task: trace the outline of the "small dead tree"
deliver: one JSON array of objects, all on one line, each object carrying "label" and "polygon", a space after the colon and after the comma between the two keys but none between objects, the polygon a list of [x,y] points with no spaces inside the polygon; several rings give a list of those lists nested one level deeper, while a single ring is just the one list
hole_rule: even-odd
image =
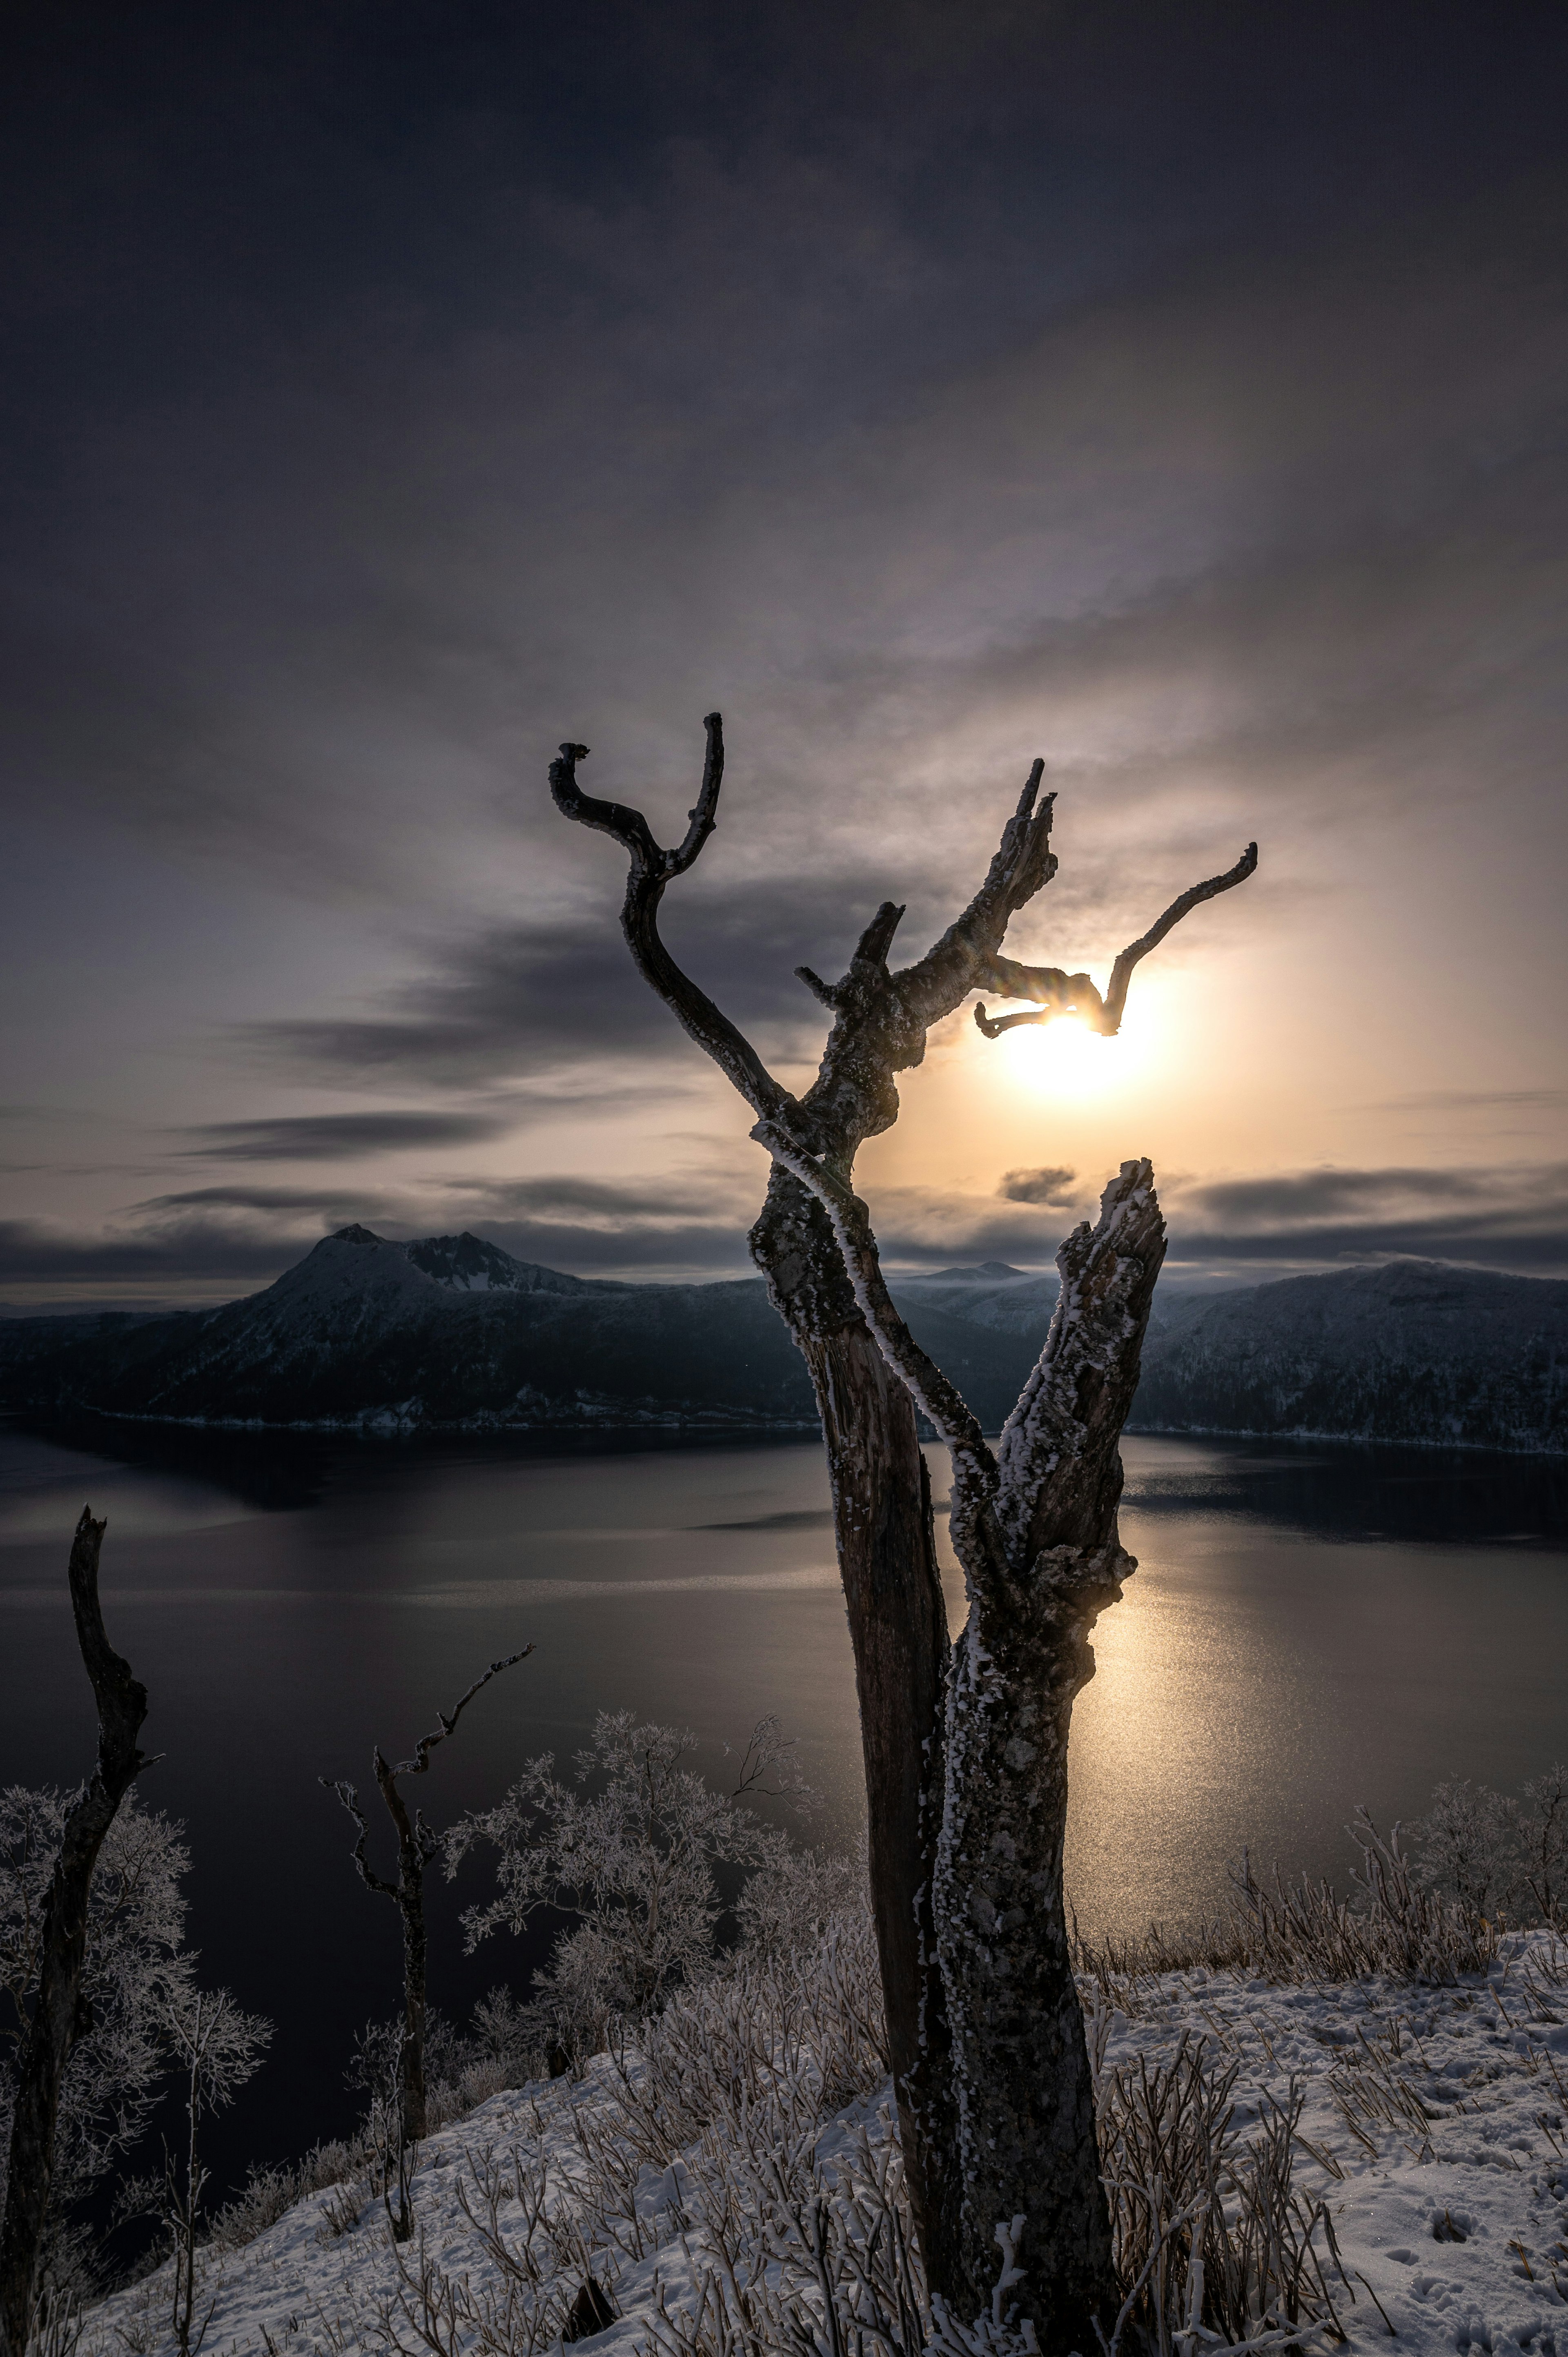
[{"label": "small dead tree", "polygon": [[148,1760],[136,1743],[148,1706],[146,1691],[107,1641],[98,1590],[99,1557],[106,1523],[84,1506],[74,1536],[67,1572],[78,1643],[97,1705],[99,1726],[98,1759],[92,1776],[69,1808],[45,1906],[37,1989],[28,2037],[20,2062],[0,2237],[0,2357],[24,2357],[33,2326],[39,2245],[47,2221],[54,2176],[61,2086],[73,2049],[92,2025],[84,1996],[89,1909],[95,1864],[124,1798]]},{"label": "small dead tree", "polygon": [[[369,1826],[352,1781],[320,1778],[321,1784],[335,1792],[360,1829],[351,1859],[368,1889],[395,1900],[403,1921],[404,2014],[398,2065],[398,2141],[400,2152],[426,2135],[424,2066],[427,1949],[423,1884],[425,1870],[441,1853],[441,1840],[417,1810],[412,1816],[399,1787],[400,1777],[428,1773],[431,1751],[453,1734],[467,1705],[498,1674],[529,1656],[533,1645],[492,1663],[461,1697],[449,1716],[437,1710],[438,1727],[419,1740],[413,1758],[390,1764],[377,1747],[372,1755],[373,1773],[397,1836],[399,1877],[392,1882],[371,1868],[367,1855]],[[393,2231],[403,2240],[413,2228],[405,2197],[393,2216]]]},{"label": "small dead tree", "polygon": [[[797,971],[833,1019],[815,1082],[798,1099],[775,1080],[749,1041],[673,960],[658,931],[662,894],[696,859],[715,826],[724,757],[721,716],[713,714],[702,786],[682,841],[663,849],[639,809],[585,795],[576,775],[587,748],[567,742],[551,769],[552,796],[565,817],[612,836],[629,856],[622,928],[638,969],[750,1105],[773,1171],[749,1249],[810,1370],[822,1419],[862,1720],[873,1898],[905,2157],[930,2287],[959,2316],[981,2314],[994,2281],[997,2226],[1026,2219],[1021,2303],[1046,2351],[1088,2350],[1115,2314],[1109,2223],[1096,2154],[1089,2065],[1068,1946],[1061,1886],[1068,1726],[1073,1697],[1093,1669],[1087,1632],[1133,1566],[1118,1544],[1119,1435],[1133,1396],[1165,1232],[1147,1162],[1129,1162],[1106,1189],[1097,1227],[1081,1226],[1058,1253],[1062,1293],[1042,1355],[993,1454],[963,1399],[913,1340],[886,1290],[868,1211],[851,1186],[856,1150],[897,1118],[896,1074],[922,1061],[929,1030],[979,990],[1030,1002],[1019,1014],[975,1017],[984,1036],[1069,1012],[1106,1037],[1118,1030],[1133,968],[1191,909],[1251,876],[1257,851],[1183,894],[1116,961],[1103,997],[1087,974],[1021,964],[1001,953],[1009,920],[1057,872],[1037,759],[978,893],[922,959],[897,971],[887,962],[902,907],[882,904],[836,984]],[[970,1618],[956,1645],[949,1645],[917,1409],[952,1451],[952,1540],[967,1579]]]},{"label": "small dead tree", "polygon": [[205,1991],[177,1983],[168,1990],[160,2022],[165,2044],[180,2083],[186,2128],[180,2146],[171,2152],[166,2142],[162,2172],[128,2187],[115,2206],[122,2216],[151,2216],[167,2235],[172,2263],[170,2319],[178,2357],[199,2357],[216,2300],[198,2321],[198,2255],[209,2174],[199,2155],[200,2128],[204,2119],[228,2107],[258,2069],[274,2026],[263,2017],[243,2012],[227,1989]]}]

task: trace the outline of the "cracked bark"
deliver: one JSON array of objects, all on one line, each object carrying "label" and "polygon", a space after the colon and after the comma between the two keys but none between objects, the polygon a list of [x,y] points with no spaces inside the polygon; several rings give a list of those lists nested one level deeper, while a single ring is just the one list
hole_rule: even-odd
[{"label": "cracked bark", "polygon": [[[834,1017],[815,1082],[799,1100],[779,1084],[747,1040],[671,956],[657,930],[663,891],[693,864],[714,829],[724,766],[722,722],[710,714],[703,782],[682,844],[661,850],[640,811],[585,794],[576,771],[588,748],[567,742],[550,770],[553,797],[564,816],[612,836],[629,856],[621,927],[639,970],[751,1106],[774,1168],[750,1249],[812,1376],[832,1476],[835,1532],[854,1658],[866,1772],[873,1895],[901,2132],[930,2288],[964,2317],[983,2312],[996,2272],[996,2222],[1027,2215],[1022,2299],[1047,2354],[1090,2347],[1113,2290],[1081,2022],[1067,1946],[1060,1883],[1071,1700],[1093,1667],[1087,1632],[1132,1566],[1116,1541],[1120,1429],[1132,1398],[1164,1233],[1148,1164],[1129,1163],[1107,1190],[1098,1228],[1081,1227],[1058,1254],[1064,1292],[1043,1355],[993,1456],[961,1396],[913,1342],[883,1283],[870,1217],[850,1184],[856,1150],[897,1118],[896,1074],[922,1061],[929,1028],[982,988],[1032,1001],[1022,1015],[975,1017],[984,1035],[1073,1010],[1108,1037],[1118,1029],[1133,967],[1187,913],[1253,873],[1255,845],[1228,871],[1189,888],[1117,960],[1103,998],[1088,976],[1018,964],[1001,954],[1008,921],[1056,873],[1042,763],[1036,761],[983,885],[955,923],[910,967],[887,963],[902,909],[879,907],[836,984],[802,967],[799,977]],[[969,1586],[970,1617],[956,1646],[949,1646],[917,1405],[952,1450],[952,1538]]]}]

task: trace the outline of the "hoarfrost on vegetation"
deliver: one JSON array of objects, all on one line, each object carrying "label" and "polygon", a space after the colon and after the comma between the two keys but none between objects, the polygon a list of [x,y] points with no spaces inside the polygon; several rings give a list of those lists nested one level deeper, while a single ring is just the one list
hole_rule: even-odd
[{"label": "hoarfrost on vegetation", "polygon": [[[1022,2357],[1028,2341],[1009,2320],[1005,2276],[1029,2264],[1028,2222],[1005,2222],[994,2311],[973,2323],[932,2313],[912,2242],[885,2070],[871,1927],[859,1906],[837,1910],[819,1936],[741,1951],[571,2076],[499,2093],[423,2147],[413,2179],[417,2240],[392,2243],[371,2175],[312,2191],[247,2245],[217,2241],[201,2256],[213,2347],[249,2357],[538,2357],[569,2337],[632,2357]],[[1442,1986],[1379,1973],[1335,1983],[1316,1975],[1307,1947],[1273,1945],[1272,1969],[1205,1944],[1080,1956],[1103,2152],[1127,2302],[1117,2356],[1293,2345],[1371,2356],[1393,2343],[1418,2357],[1466,2349],[1562,2355],[1568,2337],[1568,1947],[1543,1932],[1503,1936],[1488,1964]],[[170,2348],[166,2284],[152,2278],[89,2317],[81,2357],[162,2357]]]},{"label": "hoarfrost on vegetation", "polygon": [[715,1865],[769,1869],[781,1891],[789,1841],[741,1804],[746,1795],[780,1797],[802,1812],[813,1802],[774,1718],[760,1721],[738,1762],[733,1791],[715,1793],[689,1763],[698,1741],[690,1731],[637,1723],[629,1711],[598,1714],[592,1744],[575,1756],[575,1786],[558,1779],[551,1754],[532,1760],[495,1809],[467,1814],[446,1837],[448,1876],[478,1843],[494,1848],[499,1896],[463,1916],[468,1950],[501,1928],[520,1933],[542,1907],[567,1910],[580,1919],[556,1943],[550,1964],[535,1976],[530,2014],[565,2051],[584,2052],[601,2041],[611,2015],[640,2016],[709,1963],[721,1910]]},{"label": "hoarfrost on vegetation", "polygon": [[[45,2277],[68,2284],[82,2276],[88,2248],[70,2214],[143,2136],[169,2065],[164,2025],[168,2008],[186,2000],[193,1986],[193,1960],[182,1953],[186,1905],[179,1881],[190,1864],[178,1824],[143,1807],[134,1791],[123,1801],[100,1852],[91,1888],[83,1996],[86,2029],[74,2046],[62,2082],[51,2198],[43,2254]],[[0,2198],[4,2193],[17,2076],[38,1985],[45,1906],[73,1792],[14,1785],[0,1791]]]}]

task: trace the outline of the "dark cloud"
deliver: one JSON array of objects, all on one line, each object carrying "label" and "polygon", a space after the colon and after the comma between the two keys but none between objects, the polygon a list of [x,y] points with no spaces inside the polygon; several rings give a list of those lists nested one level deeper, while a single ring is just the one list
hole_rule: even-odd
[{"label": "dark cloud", "polygon": [[[876,0],[871,5],[433,11],[421,0],[222,10],[89,4],[38,18],[12,84],[0,172],[27,230],[0,262],[0,470],[10,496],[0,571],[0,753],[46,875],[70,879],[69,949],[47,940],[17,1003],[50,1058],[88,942],[81,889],[134,853],[94,1024],[106,1071],[162,1074],[136,1112],[225,1166],[463,1147],[536,1113],[609,1100],[641,1109],[708,1081],[702,1057],[633,973],[616,927],[620,855],[551,809],[543,769],[564,734],[594,743],[589,785],[642,803],[665,841],[684,824],[709,705],[725,706],[732,761],[718,837],[665,904],[671,946],[774,1061],[808,1055],[822,1027],[792,967],[838,972],[869,909],[894,896],[917,951],[968,896],[1036,746],[1063,792],[1060,879],[1015,929],[1017,953],[1094,965],[1256,831],[1265,869],[1223,917],[1229,942],[1319,895],[1318,972],[1358,971],[1358,1039],[1375,1022],[1385,1071],[1467,1071],[1409,1059],[1409,1008],[1507,1021],[1509,1090],[1434,1092],[1392,1108],[1501,1124],[1561,1114],[1563,1092],[1525,1085],[1559,1050],[1547,970],[1560,945],[1563,547],[1568,535],[1568,186],[1559,115],[1568,14],[1406,0],[1356,13],[1291,0],[1267,12]],[[1560,1211],[1515,1178],[1394,1168],[1395,1146],[1387,1169],[1171,1190],[1180,1236],[1240,1257],[1400,1250],[1552,1256]],[[721,1266],[750,1212],[676,1174],[669,1188],[541,1178],[514,1193],[377,1196],[404,1233],[467,1200],[533,1256]],[[242,1265],[373,1204],[310,1189],[183,1194],[105,1219],[103,1251]],[[1007,1173],[1000,1203],[891,1208],[885,1242],[910,1256],[1042,1259],[1054,1172]],[[451,1105],[196,1124],[230,1105],[235,1046],[296,1079]],[[1364,922],[1369,876],[1391,903],[1446,879],[1466,946]],[[234,905],[266,892],[286,918],[231,988]],[[167,1052],[193,1006],[216,1009],[215,1055]],[[336,1002],[346,974],[388,973],[391,925],[403,980]],[[70,1240],[22,1220],[13,1243],[70,1262]],[[12,872],[16,936],[50,929]],[[20,1124],[12,1176],[50,1167]],[[1201,916],[1166,953],[1183,959],[1215,937]],[[170,936],[194,946],[172,996]],[[515,1105],[454,1101],[505,1083]]]},{"label": "dark cloud", "polygon": [[173,1304],[192,1286],[208,1292],[212,1279],[242,1290],[272,1280],[292,1256],[273,1233],[250,1232],[231,1222],[190,1218],[168,1221],[136,1231],[88,1236],[62,1232],[35,1221],[0,1222],[0,1286],[48,1284],[79,1291],[85,1282],[95,1289],[119,1281],[153,1282]]},{"label": "dark cloud", "polygon": [[1004,1174],[997,1191],[1005,1200],[1018,1203],[1046,1205],[1069,1204],[1076,1200],[1073,1190],[1079,1174],[1064,1166],[1011,1170]]},{"label": "dark cloud", "polygon": [[190,1157],[245,1161],[340,1160],[413,1148],[471,1144],[503,1136],[515,1124],[506,1116],[415,1110],[387,1110],[377,1112],[272,1117],[204,1125],[189,1134],[201,1142],[184,1150]]},{"label": "dark cloud", "polygon": [[1178,1257],[1243,1263],[1275,1262],[1299,1266],[1412,1254],[1539,1274],[1568,1269],[1568,1164],[1444,1170],[1398,1167],[1372,1169],[1324,1168],[1265,1178],[1229,1180],[1187,1186],[1167,1206],[1173,1251]]},{"label": "dark cloud", "polygon": [[1500,1090],[1443,1090],[1403,1095],[1379,1102],[1391,1111],[1511,1113],[1525,1111],[1557,1112],[1568,1107],[1568,1089],[1558,1087],[1538,1087]]},{"label": "dark cloud", "polygon": [[[608,907],[576,920],[492,930],[450,948],[429,974],[399,988],[385,1012],[250,1024],[237,1035],[243,1050],[294,1070],[369,1086],[404,1081],[456,1088],[550,1076],[552,1093],[532,1100],[536,1107],[563,1102],[553,1077],[578,1070],[588,1053],[612,1066],[621,1059],[669,1062],[677,1080],[697,1054],[670,1012],[637,974]],[[782,1061],[818,1052],[825,1019],[793,972],[802,963],[836,974],[844,968],[864,923],[888,892],[885,882],[851,873],[811,884],[693,877],[667,897],[661,930],[674,955],[733,1020],[755,1030],[768,1053]],[[916,951],[926,946],[915,909],[904,926]],[[613,1096],[617,1082],[607,1075],[596,1092]],[[610,849],[606,864],[618,873],[621,855]],[[929,928],[945,920],[928,909]]]},{"label": "dark cloud", "polygon": [[632,1183],[602,1182],[575,1174],[499,1182],[462,1181],[454,1190],[475,1208],[476,1215],[503,1218],[525,1214],[541,1217],[596,1218],[610,1224],[685,1219],[696,1209],[711,1209],[729,1200],[729,1191],[712,1182],[696,1182],[673,1177]]}]

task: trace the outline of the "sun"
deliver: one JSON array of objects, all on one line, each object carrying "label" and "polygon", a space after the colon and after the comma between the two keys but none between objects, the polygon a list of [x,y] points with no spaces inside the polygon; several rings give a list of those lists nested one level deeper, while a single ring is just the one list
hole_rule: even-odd
[{"label": "sun", "polygon": [[1026,1026],[1003,1035],[987,1051],[998,1058],[1004,1084],[1060,1099],[1087,1100],[1106,1096],[1127,1083],[1131,1064],[1143,1062],[1143,1042],[1119,1035],[1108,1039],[1091,1030],[1077,1017],[1062,1016],[1040,1025]]}]

